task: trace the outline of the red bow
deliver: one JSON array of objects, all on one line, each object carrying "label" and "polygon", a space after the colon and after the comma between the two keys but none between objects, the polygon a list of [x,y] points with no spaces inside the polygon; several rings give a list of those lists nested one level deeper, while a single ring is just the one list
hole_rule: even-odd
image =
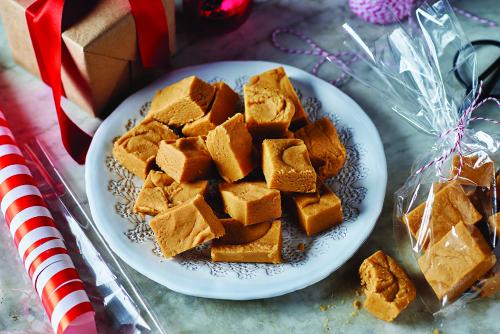
[{"label": "red bow", "polygon": [[[52,88],[55,107],[59,123],[61,136],[64,147],[74,160],[81,164],[85,162],[86,154],[91,141],[92,137],[77,126],[66,114],[61,106],[61,97],[64,93],[61,78],[62,50],[61,27],[64,4],[65,0],[37,0],[26,9],[26,16],[29,32],[36,57],[42,80]],[[164,13],[163,5],[161,0],[129,0],[131,11],[135,21],[138,41],[142,64],[146,67],[153,67],[167,64],[169,59],[169,40],[167,19]]]}]

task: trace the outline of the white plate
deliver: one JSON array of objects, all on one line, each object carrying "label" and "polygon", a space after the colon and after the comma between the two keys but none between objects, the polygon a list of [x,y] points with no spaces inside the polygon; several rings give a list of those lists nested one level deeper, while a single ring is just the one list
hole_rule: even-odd
[{"label": "white plate", "polygon": [[[95,135],[87,157],[86,170],[86,189],[93,218],[98,228],[113,250],[127,263],[142,274],[175,291],[189,295],[212,298],[241,300],[272,297],[298,290],[320,281],[345,263],[356,251],[370,234],[382,209],[387,179],[386,162],[382,144],[378,132],[368,117],[354,101],[335,87],[300,69],[283,65],[300,95],[305,109],[313,120],[325,115],[333,120],[348,151],[348,160],[340,174],[327,182],[342,199],[345,222],[315,237],[307,238],[298,228],[296,222],[285,220],[283,230],[284,237],[283,252],[284,264],[259,264],[211,263],[206,245],[185,253],[172,260],[162,258],[146,219],[132,212],[133,203],[143,182],[120,166],[111,156],[113,139],[121,135],[143,117],[156,90],[191,75],[195,75],[209,82],[224,81],[240,93],[247,77],[281,65],[275,63],[255,61],[235,61],[206,64],[172,71],[154,83],[129,97],[102,123]],[[298,249],[299,243],[305,244],[305,252]]]}]

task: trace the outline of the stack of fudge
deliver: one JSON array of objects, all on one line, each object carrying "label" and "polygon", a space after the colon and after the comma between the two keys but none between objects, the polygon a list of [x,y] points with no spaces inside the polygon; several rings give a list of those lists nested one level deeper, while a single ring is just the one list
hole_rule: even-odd
[{"label": "stack of fudge", "polygon": [[[113,155],[123,166],[145,181],[133,209],[137,212],[153,216],[150,224],[162,252],[167,259],[211,240],[211,256],[213,261],[281,263],[282,232],[282,203],[293,203],[283,207],[291,210],[307,235],[314,235],[342,222],[341,200],[322,182],[327,178],[337,175],[343,166],[346,158],[346,151],[339,139],[334,125],[326,118],[310,123],[293,86],[282,67],[253,76],[244,87],[244,113],[236,112],[240,97],[224,82],[209,84],[194,76],[188,77],[157,92],[143,121],[114,142]],[[218,180],[218,200],[206,195],[210,180]]]},{"label": "stack of fudge", "polygon": [[[495,193],[500,185],[500,178],[495,177],[495,164],[486,154],[477,153],[462,157],[462,164],[460,168],[460,156],[455,156],[452,161],[450,176],[453,181],[433,184],[428,200],[418,206],[403,217],[403,221],[416,241],[416,247],[422,255],[418,258],[418,264],[425,278],[439,299],[445,303],[453,301],[481,280],[481,296],[488,296],[500,291],[500,272],[493,249],[495,238],[499,237],[500,213],[492,214],[498,206],[495,202],[499,197]],[[459,173],[459,177],[453,178]]]}]

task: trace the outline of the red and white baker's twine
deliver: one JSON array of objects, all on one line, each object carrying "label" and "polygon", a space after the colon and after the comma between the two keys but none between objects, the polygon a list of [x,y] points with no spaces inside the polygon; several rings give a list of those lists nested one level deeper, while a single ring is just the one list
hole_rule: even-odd
[{"label": "red and white baker's twine", "polygon": [[[312,74],[316,75],[321,65],[328,61],[336,63],[341,68],[350,65],[358,59],[357,53],[351,51],[333,52],[329,52],[321,47],[309,37],[299,31],[289,28],[277,28],[271,35],[272,42],[274,46],[283,52],[294,55],[299,55],[316,56],[320,58],[318,60],[312,68]],[[309,47],[309,49],[303,49],[289,48],[282,45],[278,40],[278,36],[284,34],[288,34],[296,37],[304,41]],[[348,77],[346,73],[342,72],[340,76],[329,83],[339,87]]]},{"label": "red and white baker's twine", "polygon": [[65,246],[63,240],[27,166],[24,158],[5,119],[4,115],[0,111],[0,206],[19,254],[48,315],[53,329],[55,333],[63,333],[76,319],[80,323],[87,321],[92,321],[91,325],[85,327],[85,333],[95,333],[93,322],[94,311],[77,272]]},{"label": "red and white baker's twine", "polygon": [[[417,7],[424,1],[412,0],[349,0],[349,6],[353,13],[364,20],[371,23],[384,25],[394,23],[408,17],[413,7]],[[456,13],[481,24],[491,27],[495,27],[498,25],[495,21],[484,18],[452,5],[452,8]]]},{"label": "red and white baker's twine", "polygon": [[459,167],[457,172],[451,180],[458,178],[461,173],[463,166],[463,157],[461,143],[469,122],[481,120],[482,121],[487,121],[495,124],[500,125],[500,121],[488,118],[480,117],[471,117],[472,113],[486,103],[491,101],[496,103],[497,107],[500,107],[500,101],[493,97],[488,97],[480,101],[479,101],[482,91],[482,81],[479,85],[477,94],[473,102],[465,111],[459,120],[457,126],[442,133],[440,137],[441,139],[455,132],[456,137],[455,141],[451,148],[439,157],[429,162],[417,170],[415,174],[419,174],[435,164],[438,166],[440,177],[441,175],[441,166],[448,158],[456,153],[460,159]]},{"label": "red and white baker's twine", "polygon": [[472,13],[459,8],[455,6],[452,6],[453,10],[457,13],[467,18],[477,22],[484,25],[491,27],[495,27],[498,26],[497,22],[479,16]]}]

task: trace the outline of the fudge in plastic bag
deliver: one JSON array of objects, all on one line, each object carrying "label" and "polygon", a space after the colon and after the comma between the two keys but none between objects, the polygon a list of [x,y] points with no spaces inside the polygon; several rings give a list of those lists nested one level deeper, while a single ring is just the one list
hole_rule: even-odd
[{"label": "fudge in plastic bag", "polygon": [[[481,83],[477,83],[476,64],[476,54],[462,30],[447,1],[442,0],[430,5],[425,3],[415,11],[416,29],[397,24],[387,33],[371,42],[363,40],[350,25],[344,23],[343,27],[348,36],[346,42],[359,53],[360,62],[343,70],[380,93],[394,111],[422,132],[435,136],[436,142],[425,155],[416,161],[405,184],[395,193],[394,226],[405,242],[399,242],[415,256],[414,266],[424,284],[419,292],[428,306],[435,311],[454,305],[464,305],[466,301],[480,297],[492,296],[500,290],[498,258],[500,254],[498,243],[500,218],[499,205],[500,178],[497,171],[500,166],[500,139],[493,134],[473,130],[468,126],[475,121],[494,121],[476,116],[476,111],[481,105],[495,99],[481,97]],[[457,70],[472,78],[469,87],[463,86],[455,74]]]}]

